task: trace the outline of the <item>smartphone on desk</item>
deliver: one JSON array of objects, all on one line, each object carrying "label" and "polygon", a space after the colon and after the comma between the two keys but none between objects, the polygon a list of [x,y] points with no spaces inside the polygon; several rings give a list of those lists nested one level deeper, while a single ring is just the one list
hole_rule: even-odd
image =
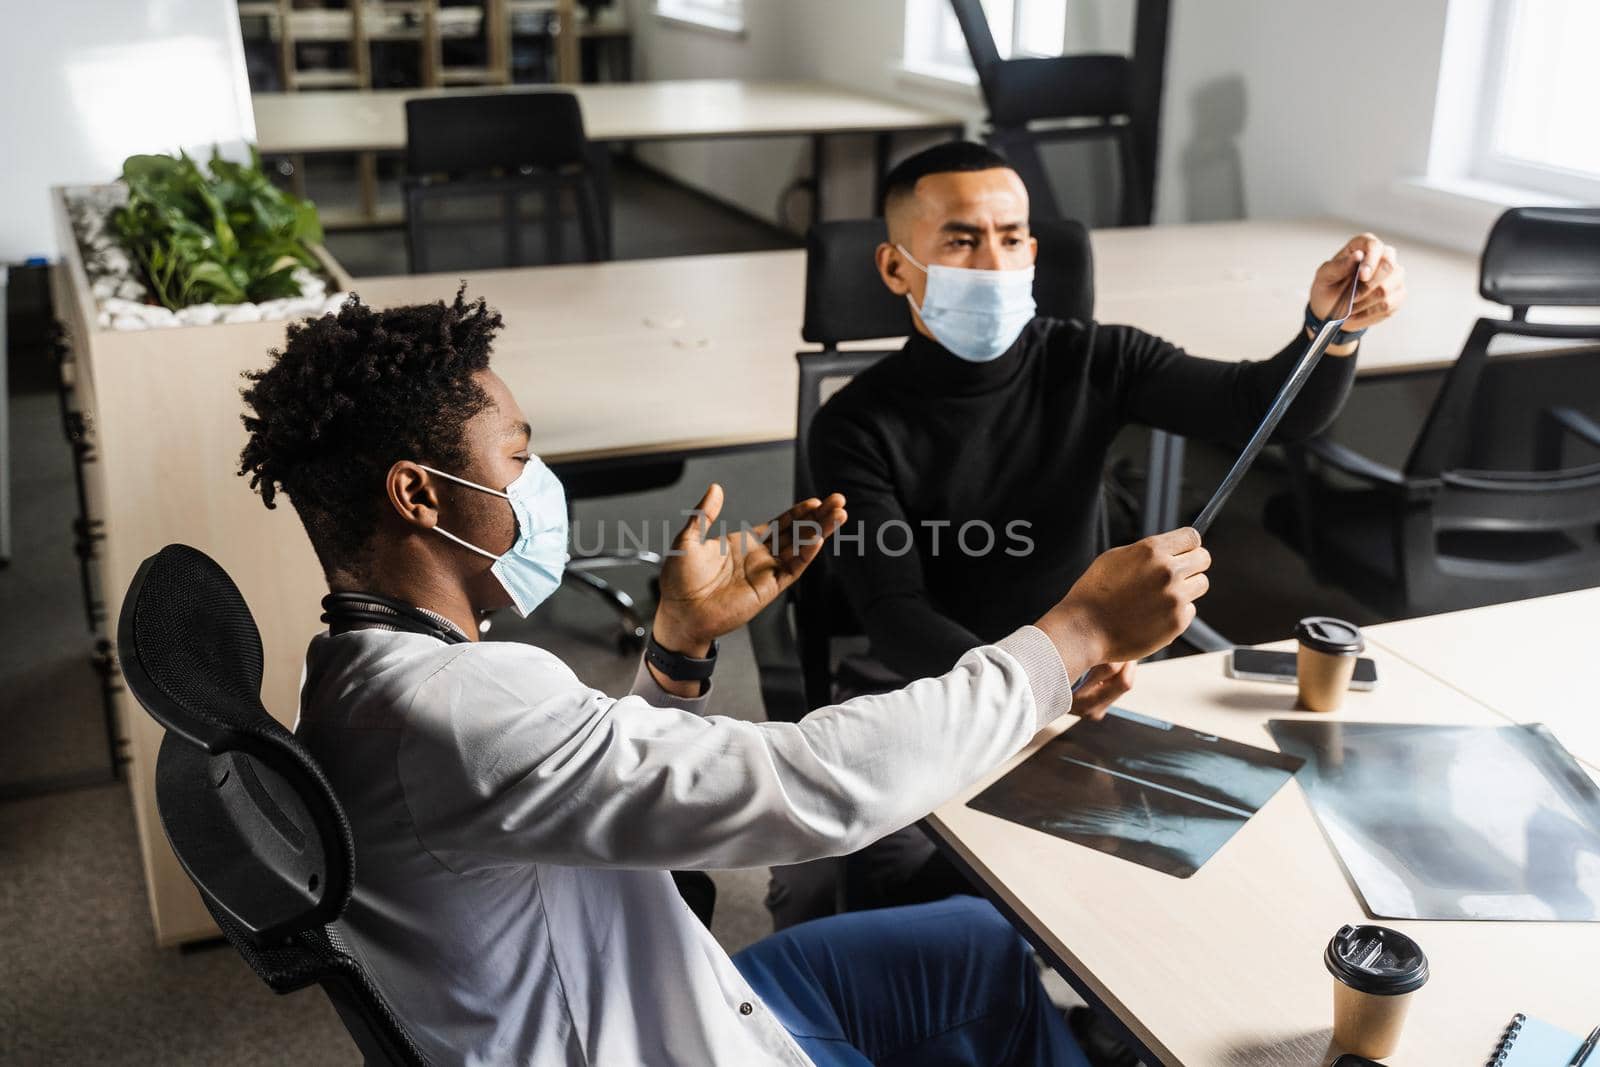
[{"label": "smartphone on desk", "polygon": [[1386,1067],[1377,1061],[1353,1054],[1343,1054],[1334,1062],[1333,1067]]},{"label": "smartphone on desk", "polygon": [[[1237,679],[1295,684],[1297,680],[1297,657],[1294,651],[1271,651],[1236,647],[1230,654],[1226,667],[1228,676]],[[1377,672],[1374,660],[1364,657],[1358,659],[1350,686],[1352,690],[1367,691],[1374,689],[1377,683]]]}]

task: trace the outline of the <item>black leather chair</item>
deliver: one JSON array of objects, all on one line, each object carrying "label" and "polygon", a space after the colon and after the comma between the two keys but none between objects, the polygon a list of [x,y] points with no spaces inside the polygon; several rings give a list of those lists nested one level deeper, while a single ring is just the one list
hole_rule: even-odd
[{"label": "black leather chair", "polygon": [[[817,411],[838,388],[892,350],[840,350],[840,344],[907,336],[913,329],[907,302],[886,290],[877,274],[873,251],[887,237],[883,220],[821,222],[808,233],[803,339],[822,346],[820,351],[798,352],[799,378],[793,488],[797,500],[817,494],[808,463],[810,427]],[[792,639],[797,661],[783,656],[782,627],[789,624],[785,615],[771,611],[752,629],[768,718],[793,721],[833,699],[833,642],[862,632],[845,593],[831,577],[824,551],[792,590]],[[1031,227],[1039,243],[1034,294],[1041,314],[1067,319],[1092,317],[1094,297],[1092,253],[1086,228],[1073,220],[1037,221]],[[1101,548],[1110,546],[1103,495],[1099,507]],[[1220,638],[1204,645],[1204,651],[1229,646]]]},{"label": "black leather chair", "polygon": [[369,1064],[423,1064],[428,1062],[368,976],[329,926],[344,912],[354,885],[354,845],[347,817],[316,762],[291,733],[268,714],[259,699],[264,657],[257,627],[237,587],[217,564],[194,548],[172,544],[143,562],[126,595],[118,627],[118,653],[127,685],[138,701],[166,730],[157,761],[156,798],[163,829],[177,857],[224,934],[256,974],[275,992],[283,995],[317,983],[326,993]]},{"label": "black leather chair", "polygon": [[1152,216],[1170,0],[1136,0],[1133,55],[1097,54],[1001,59],[980,0],[951,0],[985,99],[990,127],[985,140],[1008,158],[1028,185],[1034,220],[1063,217],[1038,151],[1041,144],[1084,139],[1112,139],[1118,144],[1122,184],[1119,220],[1121,225],[1149,225]]},{"label": "black leather chair", "polygon": [[[1480,318],[1444,380],[1403,467],[1395,469],[1324,436],[1289,451],[1294,492],[1269,504],[1268,525],[1307,558],[1319,579],[1342,587],[1390,617],[1428,614],[1600,585],[1600,424],[1600,323],[1569,325],[1528,322],[1530,307],[1600,306],[1600,209],[1510,209],[1493,226],[1481,258],[1481,296],[1511,308],[1511,319]],[[1504,337],[1580,350],[1546,355],[1490,354],[1491,344]],[[1585,450],[1573,460],[1569,445]]]},{"label": "black leather chair", "polygon": [[[406,102],[407,135],[405,197],[408,253],[411,271],[505,267],[566,261],[564,198],[574,202],[584,262],[611,258],[607,169],[604,148],[591,145],[585,134],[578,99],[570,92],[528,92],[417,97]],[[543,256],[529,250],[522,203],[532,195],[542,200]]]}]

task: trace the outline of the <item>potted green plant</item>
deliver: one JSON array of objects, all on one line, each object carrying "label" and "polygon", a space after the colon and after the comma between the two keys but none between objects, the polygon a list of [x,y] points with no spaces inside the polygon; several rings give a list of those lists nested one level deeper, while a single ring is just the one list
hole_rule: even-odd
[{"label": "potted green plant", "polygon": [[301,297],[304,272],[322,269],[311,247],[323,237],[315,206],[275,187],[262,169],[254,147],[248,165],[229,161],[215,150],[205,169],[188,155],[134,155],[125,160],[121,180],[127,190],[127,201],[111,213],[110,229],[133,263],[151,298],[171,311],[198,304],[242,304]]}]

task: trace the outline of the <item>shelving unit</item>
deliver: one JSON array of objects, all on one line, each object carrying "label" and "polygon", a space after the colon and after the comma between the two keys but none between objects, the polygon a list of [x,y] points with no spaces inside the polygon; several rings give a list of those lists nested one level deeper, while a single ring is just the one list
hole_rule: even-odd
[{"label": "shelving unit", "polygon": [[[317,0],[238,0],[239,16],[264,20],[266,36],[275,46],[276,74],[283,91],[341,88],[372,89],[372,45],[415,41],[420,51],[417,88],[508,84],[511,80],[510,53],[515,17],[546,13],[555,16],[557,81],[578,81],[578,41],[584,34],[573,0],[483,0],[477,3],[446,3],[441,0],[352,0],[347,6],[328,6]],[[348,61],[342,66],[302,66],[301,44],[339,47]],[[446,63],[446,42],[467,39],[482,40],[482,62],[471,64]],[[573,33],[558,32],[566,26],[576,27]]]},{"label": "shelving unit", "polygon": [[[480,0],[474,3],[448,3],[443,0],[312,0],[238,0],[240,20],[260,20],[245,33],[247,42],[271,44],[272,72],[284,92],[394,88],[448,88],[505,86],[512,83],[512,41],[518,25],[543,15],[552,18],[556,82],[572,84],[581,80],[580,40],[586,36],[626,35],[626,23],[615,20],[589,27],[577,15],[576,0]],[[379,206],[377,158],[373,152],[357,152],[360,210],[323,212],[323,223],[330,228],[385,226],[399,224],[403,213]],[[374,75],[383,65],[374,59],[374,48],[409,44],[417,48],[415,81],[401,86]],[[296,195],[306,196],[304,156],[290,155],[291,185]],[[482,42],[470,63],[453,54],[452,41]],[[324,46],[323,60],[335,59],[338,63],[306,64],[306,46]]]}]

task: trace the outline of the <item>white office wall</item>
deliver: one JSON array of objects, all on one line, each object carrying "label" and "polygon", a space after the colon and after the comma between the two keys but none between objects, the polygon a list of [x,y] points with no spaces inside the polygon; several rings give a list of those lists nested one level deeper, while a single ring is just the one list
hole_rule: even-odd
[{"label": "white office wall", "polygon": [[235,154],[255,135],[235,0],[0,0],[0,237],[0,262],[57,254],[47,195],[51,185],[98,182],[115,178],[126,155],[186,148],[206,152],[214,142]]},{"label": "white office wall", "polygon": [[[737,35],[682,24],[656,16],[656,0],[631,0],[630,12],[634,28],[634,76],[639,79],[737,78],[756,80],[780,80],[800,76],[798,53],[787,45],[785,26],[792,0],[746,0],[746,31]],[[766,220],[776,221],[779,197],[794,179],[807,173],[810,143],[802,139],[685,142],[640,146],[639,158],[683,182]]]},{"label": "white office wall", "polygon": [[[1449,0],[1352,0],[1334,10],[1310,0],[1179,0],[1173,4],[1155,218],[1164,222],[1335,214],[1356,218],[1391,232],[1474,247],[1482,244],[1481,213],[1464,230],[1454,218],[1448,226],[1396,193],[1397,183],[1426,173]],[[653,76],[805,77],[968,115],[976,127],[984,112],[976,89],[942,85],[900,71],[906,0],[746,0],[751,19],[743,39],[715,38],[691,29],[663,30],[653,25],[654,0],[636,0],[641,28],[638,59]],[[804,148],[730,144],[719,166],[686,167],[679,156],[661,157],[670,170],[723,198],[770,219],[776,190],[804,168]],[[1131,45],[1132,0],[1094,0],[1069,6],[1068,48],[1075,51],[1124,50]],[[1114,164],[1106,152],[1052,159],[1058,189],[1080,210],[1103,217],[1114,194]],[[868,209],[870,149],[862,144],[837,148],[829,214],[852,214]]]},{"label": "white office wall", "polygon": [[1334,9],[1306,0],[1208,0],[1203,4],[1175,2],[1169,52],[1158,211],[1167,221],[1225,216],[1236,205],[1252,218],[1335,213],[1363,216],[1397,178],[1425,173],[1448,0],[1350,0]]}]

